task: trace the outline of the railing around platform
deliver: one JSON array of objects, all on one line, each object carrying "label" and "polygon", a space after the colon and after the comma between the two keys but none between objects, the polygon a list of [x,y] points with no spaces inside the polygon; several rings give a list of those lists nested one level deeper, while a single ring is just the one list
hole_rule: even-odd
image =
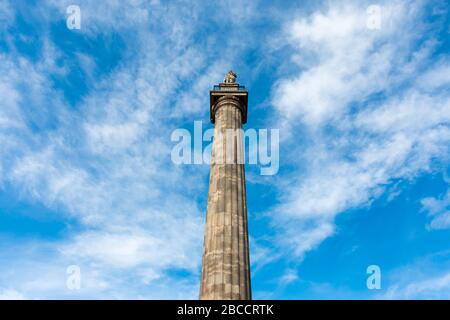
[{"label": "railing around platform", "polygon": [[233,91],[237,90],[240,91],[244,91],[246,90],[245,86],[226,86],[214,85],[213,90],[214,91]]}]

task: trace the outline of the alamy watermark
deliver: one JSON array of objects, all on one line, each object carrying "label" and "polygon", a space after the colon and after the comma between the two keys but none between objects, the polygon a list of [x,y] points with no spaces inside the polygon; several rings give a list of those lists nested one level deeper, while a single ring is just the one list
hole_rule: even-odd
[{"label": "alamy watermark", "polygon": [[[194,121],[193,137],[189,130],[182,128],[175,129],[171,135],[171,141],[176,143],[172,149],[171,156],[173,163],[178,164],[242,164],[246,163],[254,165],[260,165],[260,175],[274,175],[278,173],[279,167],[279,130],[277,129],[226,129],[213,128],[203,131],[203,125],[202,121]],[[203,149],[203,142],[210,143]],[[213,140],[215,141],[213,148]]]},{"label": "alamy watermark", "polygon": [[66,9],[66,14],[68,15],[66,21],[66,25],[69,30],[75,30],[73,29],[80,30],[81,28],[81,10],[79,6],[77,5],[69,5]]},{"label": "alamy watermark", "polygon": [[381,289],[381,270],[379,266],[377,265],[369,265],[366,271],[369,276],[367,279],[366,284],[368,289],[371,290],[377,289],[377,290]]},{"label": "alamy watermark", "polygon": [[66,272],[68,276],[66,282],[66,287],[70,290],[80,290],[81,286],[81,268],[77,265],[71,265],[67,267]]},{"label": "alamy watermark", "polygon": [[379,5],[374,4],[369,6],[368,6],[366,10],[367,16],[366,27],[370,30],[380,30],[381,28],[381,6]]}]

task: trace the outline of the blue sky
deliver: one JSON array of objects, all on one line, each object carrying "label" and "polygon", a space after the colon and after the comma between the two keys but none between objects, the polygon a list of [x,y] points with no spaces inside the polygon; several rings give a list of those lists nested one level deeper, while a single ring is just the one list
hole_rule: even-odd
[{"label": "blue sky", "polygon": [[[280,129],[280,171],[274,176],[262,176],[258,165],[247,165],[247,183],[253,291],[254,299],[405,299],[450,298],[450,90],[450,15],[447,1],[250,1],[94,1],[0,1],[0,299],[95,298],[197,299],[198,295],[209,170],[208,165],[175,165],[171,160],[171,133],[179,127],[192,131],[194,122],[202,120],[205,129],[210,128],[208,91],[230,69],[237,71],[238,79],[250,92],[247,128]],[[369,290],[366,285],[368,265],[379,265],[381,272],[381,290]],[[81,8],[81,29],[68,30],[66,8],[73,3]],[[81,289],[67,289],[67,266],[78,265],[81,271]],[[368,6],[380,7],[380,28],[368,28]]]}]

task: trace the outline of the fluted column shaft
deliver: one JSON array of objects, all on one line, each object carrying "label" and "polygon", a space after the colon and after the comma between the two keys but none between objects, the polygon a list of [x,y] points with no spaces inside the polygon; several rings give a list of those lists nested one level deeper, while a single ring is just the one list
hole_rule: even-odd
[{"label": "fluted column shaft", "polygon": [[225,97],[219,101],[215,111],[215,127],[210,178],[204,245],[204,251],[202,263],[202,276],[200,294],[200,299],[223,299],[244,300],[251,299],[250,271],[249,254],[245,176],[243,160],[243,137],[241,132],[242,124],[242,114],[237,101],[231,97]]}]

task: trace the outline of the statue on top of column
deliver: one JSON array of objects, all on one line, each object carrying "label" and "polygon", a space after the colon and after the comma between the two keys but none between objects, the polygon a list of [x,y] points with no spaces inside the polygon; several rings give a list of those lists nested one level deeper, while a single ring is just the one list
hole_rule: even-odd
[{"label": "statue on top of column", "polygon": [[237,76],[236,73],[231,70],[225,75],[224,81],[222,82],[227,83],[235,83],[236,81]]}]

